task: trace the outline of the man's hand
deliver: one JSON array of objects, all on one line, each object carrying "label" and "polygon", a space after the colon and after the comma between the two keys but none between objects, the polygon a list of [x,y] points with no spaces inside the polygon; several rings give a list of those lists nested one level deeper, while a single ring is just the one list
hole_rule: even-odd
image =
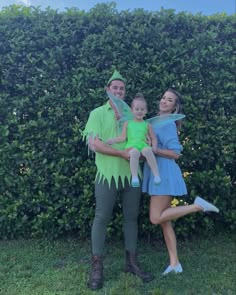
[{"label": "man's hand", "polygon": [[127,160],[128,162],[130,159],[130,155],[129,151],[133,148],[127,148],[129,149],[121,150],[121,157]]},{"label": "man's hand", "polygon": [[88,143],[89,149],[94,152],[96,152],[95,146],[94,143],[96,138],[95,138],[91,136],[90,138],[89,136]]}]

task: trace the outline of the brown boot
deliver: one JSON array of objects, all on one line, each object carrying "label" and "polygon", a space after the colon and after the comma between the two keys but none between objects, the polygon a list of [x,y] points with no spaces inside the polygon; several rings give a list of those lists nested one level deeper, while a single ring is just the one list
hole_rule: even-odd
[{"label": "brown boot", "polygon": [[124,271],[127,272],[131,273],[137,276],[142,279],[144,283],[152,281],[154,278],[154,276],[153,275],[143,271],[140,267],[137,261],[137,253],[133,252],[126,251],[126,263]]},{"label": "brown boot", "polygon": [[89,279],[88,283],[87,284],[90,289],[94,290],[99,289],[103,287],[103,264],[102,257],[97,255],[93,255],[95,256],[92,256],[92,268],[90,272]]}]

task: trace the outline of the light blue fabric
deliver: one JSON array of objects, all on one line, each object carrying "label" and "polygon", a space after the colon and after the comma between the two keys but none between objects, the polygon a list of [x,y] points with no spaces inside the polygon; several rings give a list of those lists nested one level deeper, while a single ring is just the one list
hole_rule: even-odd
[{"label": "light blue fabric", "polygon": [[[142,191],[151,195],[168,195],[177,197],[178,196],[182,196],[187,194],[187,189],[180,169],[175,160],[157,156],[156,158],[159,170],[161,181],[158,185],[154,184],[154,177],[148,164],[146,163],[144,164],[143,177]],[[156,134],[158,142],[158,147],[162,149],[172,150],[180,154],[183,149],[179,142],[177,133],[177,129],[176,124],[173,122],[166,125],[158,128],[154,128],[154,133]]]}]

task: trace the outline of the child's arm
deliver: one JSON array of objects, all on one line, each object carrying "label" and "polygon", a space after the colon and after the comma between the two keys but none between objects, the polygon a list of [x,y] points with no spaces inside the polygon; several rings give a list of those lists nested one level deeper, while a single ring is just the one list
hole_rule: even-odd
[{"label": "child's arm", "polygon": [[155,151],[157,148],[157,139],[154,132],[152,127],[151,124],[148,124],[148,134],[151,140],[151,145],[154,152],[155,152]]},{"label": "child's arm", "polygon": [[121,135],[115,138],[108,139],[107,142],[107,143],[111,145],[111,144],[115,143],[124,142],[126,140],[127,136],[127,126],[128,122],[125,122],[123,127]]}]

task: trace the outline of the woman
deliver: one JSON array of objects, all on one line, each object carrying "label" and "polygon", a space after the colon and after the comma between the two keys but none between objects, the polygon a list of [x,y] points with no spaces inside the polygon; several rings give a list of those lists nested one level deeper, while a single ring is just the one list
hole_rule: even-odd
[{"label": "woman", "polygon": [[[182,196],[187,194],[186,186],[180,169],[175,160],[179,158],[182,147],[179,142],[177,132],[181,122],[173,122],[160,128],[153,128],[157,138],[158,146],[155,152],[159,170],[162,180],[158,186],[154,184],[153,174],[152,174],[148,164],[145,162],[143,174],[143,192],[147,193],[151,196],[150,205],[150,219],[151,223],[156,225],[159,224],[161,225],[170,260],[169,265],[163,273],[165,275],[171,272],[181,273],[183,270],[178,258],[176,243],[176,237],[171,222],[173,220],[188,214],[200,211],[208,211],[219,212],[218,208],[203,199],[197,196],[193,204],[184,206],[171,207],[172,198],[176,196]],[[168,89],[164,94],[159,103],[159,115],[163,115],[173,113],[181,113],[181,95],[176,91],[172,89]]]}]

